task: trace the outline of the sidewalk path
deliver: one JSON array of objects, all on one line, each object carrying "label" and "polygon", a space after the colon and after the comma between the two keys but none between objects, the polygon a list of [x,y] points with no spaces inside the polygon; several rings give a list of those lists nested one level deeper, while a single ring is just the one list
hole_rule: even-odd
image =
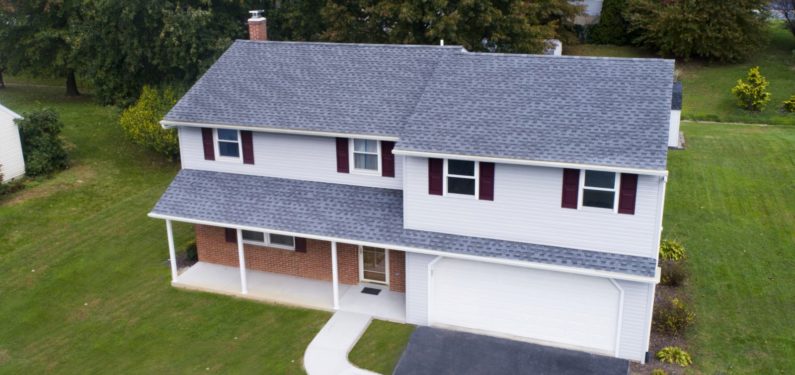
[{"label": "sidewalk path", "polygon": [[372,318],[371,316],[343,311],[337,311],[321,330],[308,346],[304,356],[304,367],[309,375],[372,375],[376,373],[361,369],[350,363],[347,358],[349,352],[368,327]]}]

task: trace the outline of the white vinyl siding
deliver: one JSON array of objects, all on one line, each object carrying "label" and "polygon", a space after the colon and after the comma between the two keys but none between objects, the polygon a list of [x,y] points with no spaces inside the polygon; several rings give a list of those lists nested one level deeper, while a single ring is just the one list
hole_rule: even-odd
[{"label": "white vinyl siding", "polygon": [[0,173],[2,173],[2,181],[8,181],[22,176],[25,172],[25,166],[18,128],[14,121],[12,115],[4,110],[0,109]]},{"label": "white vinyl siding", "polygon": [[650,257],[656,257],[657,251],[656,236],[659,229],[657,221],[659,177],[639,175],[635,215],[618,214],[607,210],[574,210],[561,208],[563,170],[554,168],[501,164],[496,165],[494,183],[494,201],[458,199],[449,199],[428,194],[428,163],[426,158],[409,157],[404,160],[406,182],[404,186],[404,227],[412,229],[574,248],[579,249],[603,251]]},{"label": "white vinyl siding", "polygon": [[407,252],[406,255],[405,270],[406,322],[411,324],[424,325],[428,325],[428,265],[437,257],[430,255]]},{"label": "white vinyl siding", "polygon": [[619,351],[619,357],[637,361],[643,361],[648,350],[648,339],[652,306],[650,304],[655,285],[651,284],[618,280],[616,281],[624,291],[624,305],[622,313],[622,320],[621,335]]},{"label": "white vinyl siding", "polygon": [[347,173],[338,173],[336,162],[336,140],[332,137],[324,137],[253,132],[253,147],[255,164],[231,163],[221,163],[204,159],[201,129],[197,128],[179,127],[180,155],[183,168],[284,178],[394,189],[402,189],[402,171],[403,157],[395,156],[395,178],[383,177],[379,175]]}]

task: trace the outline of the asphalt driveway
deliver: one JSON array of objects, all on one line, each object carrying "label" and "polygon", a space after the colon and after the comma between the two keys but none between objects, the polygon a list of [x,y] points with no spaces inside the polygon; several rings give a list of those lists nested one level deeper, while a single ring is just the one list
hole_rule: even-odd
[{"label": "asphalt driveway", "polygon": [[418,327],[412,335],[408,345],[397,365],[394,373],[398,375],[435,374],[488,374],[492,375],[507,374],[540,374],[571,375],[594,374],[627,375],[629,371],[629,364],[626,360],[516,341],[492,337],[426,327]]}]

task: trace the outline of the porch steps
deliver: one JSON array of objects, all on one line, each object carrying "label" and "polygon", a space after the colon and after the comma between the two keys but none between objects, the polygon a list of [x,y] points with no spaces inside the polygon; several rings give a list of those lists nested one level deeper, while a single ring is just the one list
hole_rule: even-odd
[{"label": "porch steps", "polygon": [[370,315],[341,311],[337,311],[326,324],[308,346],[304,356],[304,367],[309,375],[371,375],[376,373],[358,368],[349,362],[347,358],[350,351],[368,327],[372,319]]}]

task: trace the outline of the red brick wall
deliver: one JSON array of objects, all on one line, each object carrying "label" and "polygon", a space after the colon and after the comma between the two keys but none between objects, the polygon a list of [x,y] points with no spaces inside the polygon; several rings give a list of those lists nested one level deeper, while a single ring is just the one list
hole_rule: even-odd
[{"label": "red brick wall", "polygon": [[[307,239],[307,252],[303,253],[282,249],[245,244],[244,248],[247,268],[261,271],[285,274],[313,279],[328,281],[332,279],[330,242]],[[225,241],[225,228],[201,225],[195,225],[198,257],[200,261],[238,267],[237,244]],[[354,285],[359,283],[359,271],[358,246],[344,243],[338,243],[338,266],[340,283]],[[398,292],[405,292],[405,253],[401,251],[390,250],[389,254],[390,270],[390,290]]]}]

